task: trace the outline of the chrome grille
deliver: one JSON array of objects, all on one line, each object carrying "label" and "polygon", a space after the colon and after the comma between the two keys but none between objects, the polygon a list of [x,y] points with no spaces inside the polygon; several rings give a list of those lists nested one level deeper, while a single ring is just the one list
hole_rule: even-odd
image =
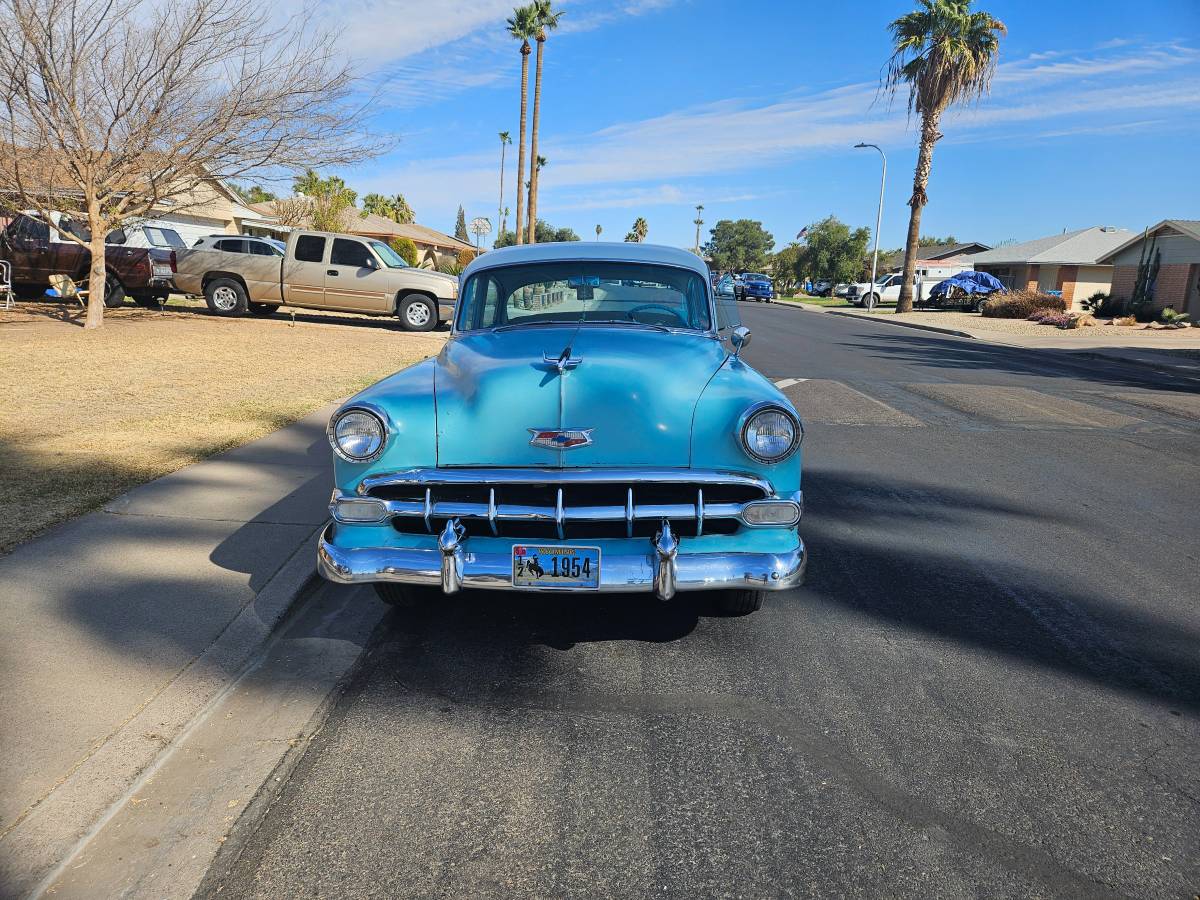
[{"label": "chrome grille", "polygon": [[437,469],[419,470],[368,477],[359,488],[359,495],[385,500],[392,527],[405,533],[437,533],[451,517],[459,519],[469,534],[532,539],[588,539],[654,536],[667,518],[678,535],[729,534],[738,529],[744,504],[774,496],[770,483],[752,476],[736,473],[689,470],[637,470]]}]

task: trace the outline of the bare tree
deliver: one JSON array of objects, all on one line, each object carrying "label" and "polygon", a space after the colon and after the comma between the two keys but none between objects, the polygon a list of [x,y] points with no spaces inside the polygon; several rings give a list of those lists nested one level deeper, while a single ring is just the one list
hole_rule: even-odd
[{"label": "bare tree", "polygon": [[89,223],[90,239],[60,231],[63,238],[89,247],[91,255],[87,328],[102,325],[106,234],[128,221],[148,217],[156,207],[182,211],[211,201],[210,181],[353,162],[378,152],[384,145],[361,128],[362,108],[352,104],[353,76],[334,48],[333,35],[309,28],[307,12],[274,26],[268,20],[270,4],[249,4],[235,0],[0,0],[0,137],[0,194],[8,205],[35,210],[49,223],[51,210],[74,212]]}]

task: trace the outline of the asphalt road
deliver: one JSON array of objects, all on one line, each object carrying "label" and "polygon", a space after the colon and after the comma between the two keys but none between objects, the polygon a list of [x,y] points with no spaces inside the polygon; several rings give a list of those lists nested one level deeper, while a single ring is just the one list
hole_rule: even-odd
[{"label": "asphalt road", "polygon": [[774,380],[803,379],[786,388],[806,419],[804,532],[811,554],[808,583],[747,618],[720,618],[701,596],[664,606],[642,598],[543,598],[469,594],[421,612],[390,612],[324,728],[255,830],[224,854],[202,892],[225,897],[431,897],[1120,896],[1192,898],[1200,886],[1200,385],[1170,384],[1149,371],[1098,361],[1070,361],[812,312],[749,306],[742,311],[755,336],[746,357]]}]

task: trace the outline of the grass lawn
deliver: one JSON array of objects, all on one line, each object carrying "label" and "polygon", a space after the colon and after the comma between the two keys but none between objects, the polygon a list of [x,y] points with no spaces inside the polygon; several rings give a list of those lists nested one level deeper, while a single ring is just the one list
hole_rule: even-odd
[{"label": "grass lawn", "polygon": [[294,327],[286,314],[269,318],[219,319],[191,305],[171,302],[165,314],[131,307],[107,311],[105,327],[89,332],[81,329],[81,310],[60,304],[23,302],[14,311],[0,311],[0,372],[7,396],[0,408],[0,440],[5,474],[0,513],[6,526],[0,537],[0,554],[58,522],[95,508],[132,487],[274,431],[409,364],[438,352],[447,333],[412,334],[401,331],[395,320],[321,313],[298,313]]}]

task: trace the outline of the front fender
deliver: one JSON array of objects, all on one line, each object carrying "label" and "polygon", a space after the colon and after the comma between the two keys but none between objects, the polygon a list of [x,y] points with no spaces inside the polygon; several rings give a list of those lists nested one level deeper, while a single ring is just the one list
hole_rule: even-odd
[{"label": "front fender", "polygon": [[762,463],[750,457],[742,447],[737,430],[742,415],[752,405],[766,401],[778,404],[799,417],[793,406],[775,385],[740,359],[730,357],[709,382],[695,407],[692,431],[691,465],[696,468],[724,469],[752,473],[770,480],[779,496],[788,495],[801,489],[801,448],[780,463],[772,465]]},{"label": "front fender", "polygon": [[347,400],[338,411],[360,404],[369,404],[385,415],[389,434],[384,450],[380,457],[368,463],[352,463],[333,453],[335,485],[343,491],[352,492],[365,475],[381,472],[393,472],[412,468],[436,466],[436,423],[433,374],[436,362],[432,357],[388,377]]}]

